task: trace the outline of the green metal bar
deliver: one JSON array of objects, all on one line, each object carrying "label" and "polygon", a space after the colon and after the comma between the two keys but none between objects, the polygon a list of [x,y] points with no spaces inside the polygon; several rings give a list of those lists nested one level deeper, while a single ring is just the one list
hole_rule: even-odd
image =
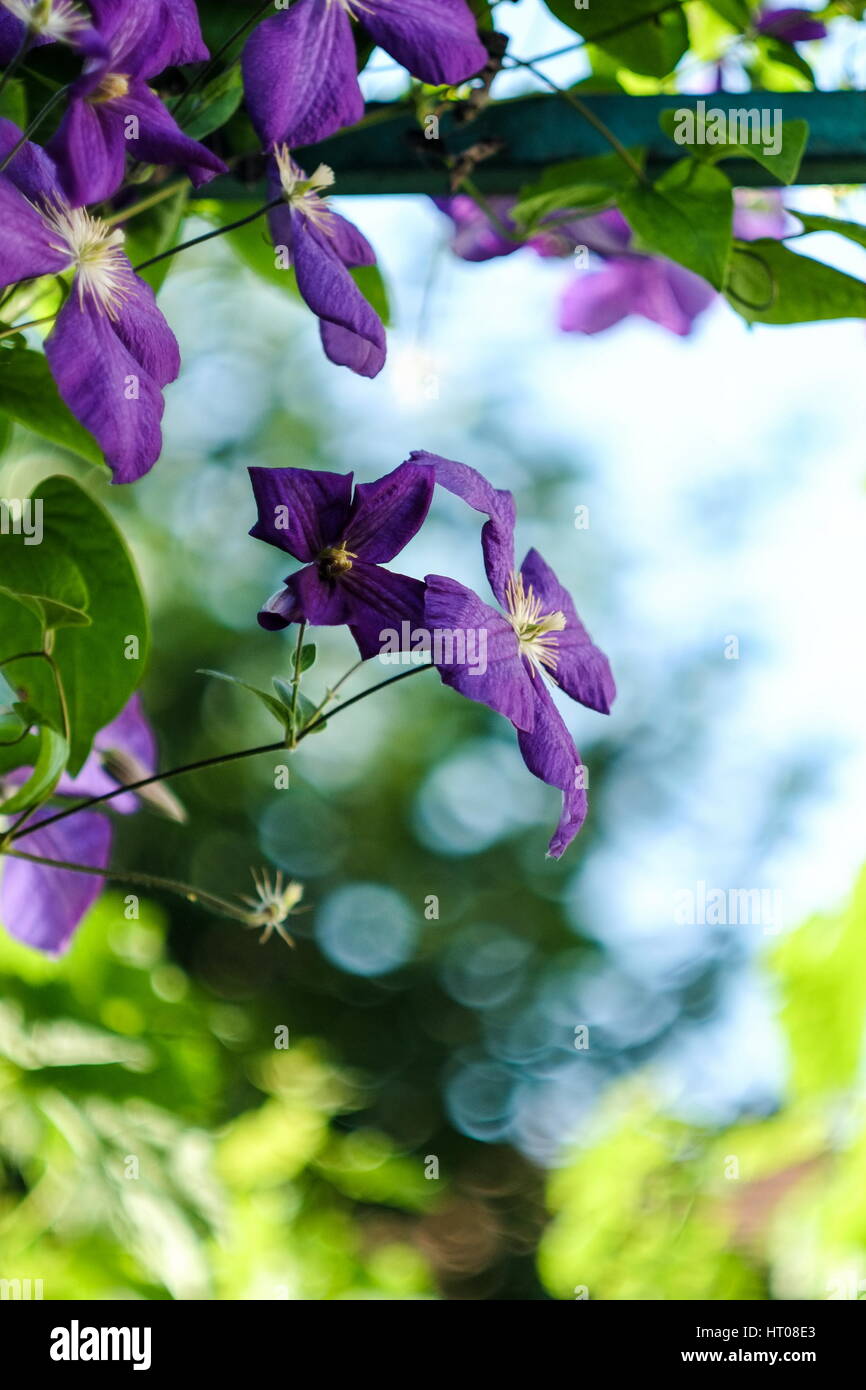
[{"label": "green metal bar", "polygon": [[[665,110],[694,108],[701,99],[709,109],[756,109],[782,113],[781,120],[806,119],[811,130],[798,184],[854,184],[866,182],[866,94],[858,92],[752,93],[636,97],[621,95],[583,95],[581,100],[628,146],[647,150],[648,170],[653,177],[688,152],[661,133],[658,116]],[[533,180],[551,163],[603,153],[610,149],[603,137],[572,107],[552,92],[491,104],[471,123],[459,125],[449,113],[442,118],[439,131],[450,152],[456,154],[481,140],[503,140],[502,152],[479,165],[473,179],[483,191],[508,193]],[[338,194],[448,194],[448,177],[431,144],[428,148],[415,116],[397,105],[390,117],[387,106],[371,104],[367,109],[374,122],[358,130],[347,130],[319,145],[300,151],[297,157],[309,171],[322,161],[334,167]],[[752,160],[729,160],[721,164],[739,186],[768,186],[775,181]],[[222,180],[202,190],[203,196],[250,196],[236,181]]]}]

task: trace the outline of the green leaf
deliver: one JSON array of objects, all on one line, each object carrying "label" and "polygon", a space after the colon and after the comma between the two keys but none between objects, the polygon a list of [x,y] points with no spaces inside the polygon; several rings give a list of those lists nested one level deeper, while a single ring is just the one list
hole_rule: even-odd
[{"label": "green leaf", "polygon": [[266,692],[244,681],[225,673],[216,670],[204,668],[197,673],[223,681],[245,690],[257,697],[278,721],[288,734],[291,730],[291,723],[290,712],[286,710],[282,702]]},{"label": "green leaf", "polygon": [[[299,691],[297,696],[296,715],[296,729],[299,733],[317,714],[318,706]],[[293,687],[287,682],[279,678],[274,678],[273,683],[280,696],[281,701],[290,712],[293,698]],[[327,726],[327,721],[316,725],[314,733],[322,732]]]},{"label": "green leaf", "polygon": [[6,535],[3,539],[1,592],[23,604],[39,619],[43,631],[66,626],[88,626],[91,621],[87,613],[89,597],[86,585],[78,568],[68,556],[44,550],[41,544],[28,545],[24,536]]},{"label": "green leaf", "polygon": [[[39,549],[60,575],[64,561],[76,567],[87,591],[90,626],[62,626],[55,634],[53,654],[66,693],[72,733],[70,767],[74,776],[90,749],[94,735],[119,713],[140,683],[150,642],[148,618],[138,578],[123,539],[105,510],[73,480],[56,476],[40,484],[37,493],[43,504],[43,540]],[[0,659],[42,647],[42,625],[36,614],[0,593]],[[22,697],[44,710],[56,710],[57,700],[52,675],[44,661],[30,661],[5,668],[9,681],[27,692]]]},{"label": "green leaf", "polygon": [[27,126],[27,104],[25,87],[22,81],[18,79],[10,79],[4,86],[0,96],[0,118],[10,120],[22,130]]},{"label": "green leaf", "polygon": [[[523,226],[535,225],[544,218],[556,212],[576,210],[585,211],[605,205],[621,190],[631,186],[635,180],[635,174],[616,153],[550,165],[537,181],[522,188],[512,214],[515,221]],[[646,152],[637,148],[629,151],[636,163],[642,168]]]},{"label": "green leaf", "polygon": [[806,234],[822,232],[834,232],[866,248],[866,226],[856,223],[823,215],[809,214],[792,210],[793,215],[800,221]]},{"label": "green leaf", "polygon": [[391,320],[390,303],[386,284],[377,264],[352,268],[350,274],[367,301],[378,315],[385,327],[389,327]]},{"label": "green leaf", "polygon": [[770,90],[808,90],[815,87],[815,75],[810,65],[793,44],[769,35],[758,35],[756,39],[758,58],[748,66],[759,78],[758,86]]},{"label": "green leaf", "polygon": [[692,159],[684,159],[671,166],[653,187],[638,185],[622,192],[618,204],[644,249],[664,255],[703,277],[717,289],[723,287],[732,243],[733,194],[730,182],[720,170]]},{"label": "green leaf", "polygon": [[243,86],[240,62],[237,62],[206,84],[190,103],[184,105],[181,115],[183,129],[190,138],[200,141],[227,122],[238,108],[243,96]]},{"label": "green leaf", "polygon": [[742,31],[748,30],[752,23],[752,15],[750,7],[745,0],[706,0],[707,5],[736,29]]},{"label": "green leaf", "polygon": [[548,8],[563,23],[589,41],[610,53],[633,72],[662,78],[671,72],[688,48],[688,29],[682,7],[671,7],[671,0],[619,0],[614,14],[608,5],[586,0],[584,8],[577,9],[574,0],[544,0]]},{"label": "green leaf", "polygon": [[314,665],[317,658],[317,648],[316,644],[310,643],[302,646],[299,670],[303,674]]},{"label": "green leaf", "polygon": [[67,765],[69,757],[69,746],[64,736],[49,726],[44,726],[40,732],[39,751],[32,774],[20,789],[0,807],[3,815],[17,814],[42,804],[50,797]]},{"label": "green leaf", "polygon": [[797,254],[774,239],[761,239],[749,243],[735,242],[725,294],[734,309],[748,321],[772,324],[785,324],[851,318],[866,318],[866,283],[811,258]]},{"label": "green leaf", "polygon": [[0,409],[13,419],[54,443],[68,449],[92,463],[102,464],[103,455],[92,435],[79,424],[60,397],[44,356],[32,350],[25,349],[0,353]]},{"label": "green leaf", "polygon": [[[766,146],[756,142],[728,142],[725,132],[730,128],[730,118],[737,111],[737,131],[741,134],[740,119],[750,133],[754,123],[748,120],[749,112],[756,112],[759,119],[763,107],[745,105],[749,98],[745,97],[743,107],[730,110],[712,107],[708,101],[703,110],[709,121],[701,121],[700,114],[684,107],[664,111],[658,121],[665,134],[681,147],[687,147],[692,157],[711,163],[730,158],[746,158],[754,160],[783,184],[790,184],[795,180],[808,140],[809,128],[806,120],[796,119],[781,123],[779,153],[765,153]],[[710,143],[706,137],[717,133],[723,135],[724,139]],[[716,123],[712,119],[716,111],[724,118]]]}]

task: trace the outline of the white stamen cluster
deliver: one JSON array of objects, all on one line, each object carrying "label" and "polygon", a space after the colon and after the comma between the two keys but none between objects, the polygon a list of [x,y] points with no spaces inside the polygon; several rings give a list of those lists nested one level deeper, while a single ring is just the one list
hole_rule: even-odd
[{"label": "white stamen cluster", "polygon": [[120,308],[128,292],[129,266],[122,249],[124,237],[122,231],[112,228],[103,220],[92,216],[84,208],[73,208],[59,199],[38,208],[42,218],[57,240],[52,242],[53,249],[70,256],[70,267],[75,273],[75,285],[81,305],[90,296],[99,311],[114,322],[118,317]]},{"label": "white stamen cluster", "polygon": [[277,871],[273,885],[266,871],[251,870],[257,894],[256,898],[244,895],[242,899],[252,909],[245,917],[245,926],[264,929],[260,941],[265,943],[275,930],[288,945],[293,946],[294,942],[284,929],[285,922],[294,912],[303,895],[303,886],[291,880],[286,883],[282,871]]},{"label": "white stamen cluster", "polygon": [[555,673],[558,657],[557,649],[558,641],[556,634],[566,628],[566,619],[561,611],[543,615],[541,600],[535,595],[531,585],[525,588],[522,574],[512,573],[506,585],[506,598],[507,616],[517,636],[520,652],[530,663],[530,670],[533,677],[536,670]]},{"label": "white stamen cluster", "polygon": [[310,178],[305,178],[303,172],[292,158],[287,146],[283,145],[274,151],[282,189],[287,203],[304,216],[315,226],[327,232],[332,213],[325,198],[321,197],[321,191],[332,186],[335,180],[333,171],[328,165],[320,164]]},{"label": "white stamen cluster", "polygon": [[16,18],[26,24],[32,33],[62,42],[70,40],[90,24],[86,14],[74,0],[0,0],[0,4]]},{"label": "white stamen cluster", "polygon": [[361,16],[360,12],[371,12],[370,7],[362,3],[362,0],[325,0],[328,6],[335,2],[344,10],[350,19],[358,21]]}]

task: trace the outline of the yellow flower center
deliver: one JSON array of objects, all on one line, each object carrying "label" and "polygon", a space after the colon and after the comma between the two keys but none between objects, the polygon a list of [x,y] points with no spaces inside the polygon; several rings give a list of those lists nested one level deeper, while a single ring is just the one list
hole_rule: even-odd
[{"label": "yellow flower center", "polygon": [[128,76],[118,73],[108,73],[100,82],[98,86],[88,99],[94,104],[101,104],[106,102],[123,98],[128,94],[130,86],[130,80]]},{"label": "yellow flower center", "polygon": [[324,548],[318,556],[316,562],[318,569],[319,576],[323,581],[335,580],[345,573],[352,569],[352,560],[357,557],[353,552],[348,552],[344,545]]},{"label": "yellow flower center", "polygon": [[565,615],[560,611],[543,615],[541,600],[536,597],[531,586],[525,588],[522,574],[512,573],[506,587],[506,600],[507,616],[517,636],[520,653],[530,663],[530,673],[534,676],[537,670],[555,673],[558,656],[557,650],[558,642],[556,634],[566,628]]}]

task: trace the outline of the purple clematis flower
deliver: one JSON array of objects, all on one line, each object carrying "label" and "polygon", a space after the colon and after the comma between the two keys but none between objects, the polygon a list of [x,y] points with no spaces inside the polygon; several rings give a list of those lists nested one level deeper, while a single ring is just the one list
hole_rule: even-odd
[{"label": "purple clematis flower", "polygon": [[[180,365],[177,342],[157,306],[152,289],[135,274],[122,248],[123,234],[66,201],[53,163],[39,147],[25,142],[0,179],[0,216],[5,234],[0,247],[0,286],[9,286],[28,278],[72,272],[72,286],[44,348],[62,399],[100,444],[116,482],[130,482],[148,471],[161,452],[162,388],[177,377]],[[17,126],[0,119],[0,158],[9,153],[21,138]]]},{"label": "purple clematis flower", "polygon": [[382,568],[416,535],[428,512],[434,487],[433,469],[411,459],[375,482],[353,486],[353,475],[301,469],[253,467],[249,469],[259,517],[250,534],[300,559],[304,567],[285,579],[285,588],[268,600],[257,617],[261,626],[274,631],[302,621],[321,626],[348,625],[364,660],[381,652],[383,629],[399,627],[403,620],[416,627],[422,620],[424,586],[420,581]]},{"label": "purple clematis flower", "polygon": [[331,209],[320,191],[332,185],[334,176],[329,167],[321,165],[308,180],[284,146],[275,151],[270,170],[271,193],[276,197],[282,196],[284,201],[269,213],[269,225],[274,244],[293,266],[300,294],[319,319],[322,344],[328,359],[370,379],[379,374],[386,359],[386,340],[383,325],[349,273],[350,268],[376,264],[375,252],[356,227]]},{"label": "purple clematis flower", "polygon": [[781,8],[776,10],[767,9],[760,13],[755,22],[756,33],[767,35],[789,43],[805,42],[825,38],[828,32],[826,26],[815,17],[811,10],[800,8]]},{"label": "purple clematis flower", "polygon": [[[96,875],[55,869],[11,858],[4,859],[0,887],[0,918],[10,934],[25,944],[52,955],[62,955],[79,923],[102,892],[106,880]],[[76,778],[62,777],[55,794],[60,797],[90,798],[115,789],[121,783],[105,769],[120,764],[133,774],[124,780],[146,777],[156,770],[156,746],[154,736],[143,714],[139,695],[134,695],[119,716],[96,736],[93,750]],[[95,811],[86,811],[28,834],[15,844],[24,851],[44,858],[81,863],[97,869],[108,868],[113,833],[109,818]],[[116,797],[110,804],[123,814],[136,810],[139,799],[131,793]],[[9,789],[26,781],[31,769],[22,769],[4,780]],[[36,826],[54,813],[42,807],[28,822]]]},{"label": "purple clematis flower", "polygon": [[223,161],[196,141],[185,135],[147,82],[167,65],[206,55],[193,6],[186,1],[170,9],[165,0],[148,0],[132,5],[123,0],[92,0],[91,7],[104,51],[87,57],[81,77],[73,84],[66,113],[48,148],[59,166],[64,192],[73,204],[80,206],[110,198],[123,182],[128,155],[147,164],[183,166],[196,188],[227,169]]},{"label": "purple clematis flower", "polygon": [[[515,565],[514,540],[515,515],[512,494],[494,488],[474,470],[463,464],[418,452],[410,459],[430,467],[437,482],[489,517],[481,532],[486,575],[503,611],[499,613],[462,584],[439,574],[426,576],[425,621],[442,681],[468,698],[482,703],[509,718],[517,732],[519,747],[528,768],[543,781],[563,791],[563,805],[559,823],[549,845],[549,854],[558,859],[582,827],[588,807],[581,758],[546,686],[549,681],[577,701],[604,714],[609,712],[616,693],[608,659],[592,642],[576,612],[573,601],[539,553],[530,549],[519,571]],[[486,667],[437,659],[437,650],[454,652],[454,644],[436,639],[453,633],[485,633]]]},{"label": "purple clematis flower", "polygon": [[421,81],[434,85],[461,83],[483,69],[489,57],[478,36],[475,20],[465,0],[298,0],[289,10],[264,20],[248,39],[242,62],[247,108],[265,149],[283,141],[291,147],[315,144],[342,127],[355,124],[363,115],[364,103],[357,78],[357,55],[351,21],[358,18],[371,38]]}]

